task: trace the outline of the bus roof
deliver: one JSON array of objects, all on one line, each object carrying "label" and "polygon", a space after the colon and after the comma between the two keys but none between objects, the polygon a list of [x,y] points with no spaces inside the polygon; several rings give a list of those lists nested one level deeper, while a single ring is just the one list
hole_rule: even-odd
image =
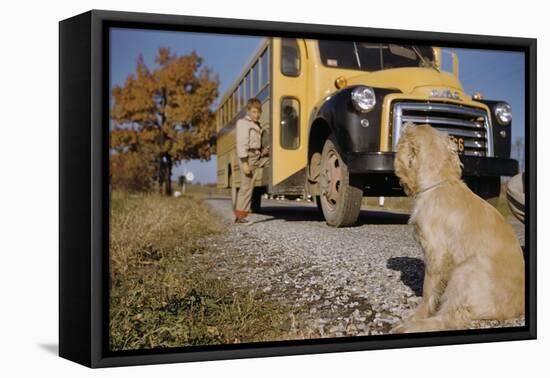
[{"label": "bus roof", "polygon": [[234,91],[240,83],[240,82],[248,71],[250,70],[253,64],[258,58],[260,54],[268,43],[272,37],[263,37],[248,59],[246,64],[238,75],[234,81],[228,88],[220,99],[214,112],[217,112],[227,99]]}]

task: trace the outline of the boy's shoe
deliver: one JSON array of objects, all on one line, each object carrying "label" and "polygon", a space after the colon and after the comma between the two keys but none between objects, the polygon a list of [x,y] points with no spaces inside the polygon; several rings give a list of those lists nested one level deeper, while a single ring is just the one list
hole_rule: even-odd
[{"label": "boy's shoe", "polygon": [[251,223],[254,223],[246,218],[236,218],[235,221],[235,223],[247,225],[253,224]]}]

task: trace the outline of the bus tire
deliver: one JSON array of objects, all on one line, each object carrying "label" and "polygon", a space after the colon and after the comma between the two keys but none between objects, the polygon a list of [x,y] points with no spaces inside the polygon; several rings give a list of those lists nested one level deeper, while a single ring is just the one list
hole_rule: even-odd
[{"label": "bus tire", "polygon": [[322,211],[327,224],[334,227],[341,227],[353,225],[357,220],[360,212],[363,193],[362,189],[355,187],[350,184],[351,178],[348,168],[336,148],[333,134],[325,142],[322,152],[321,161],[320,184],[321,193],[320,195]]},{"label": "bus tire", "polygon": [[324,217],[322,207],[321,200],[319,195],[316,195],[315,198],[316,207],[318,211],[319,215]]}]

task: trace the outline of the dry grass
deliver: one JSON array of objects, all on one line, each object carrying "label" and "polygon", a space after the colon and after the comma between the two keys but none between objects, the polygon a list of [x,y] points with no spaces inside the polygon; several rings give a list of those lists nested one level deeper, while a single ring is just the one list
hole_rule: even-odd
[{"label": "dry grass", "polygon": [[113,192],[111,200],[110,288],[110,350],[123,350],[260,341],[275,339],[288,330],[286,315],[288,310],[277,304],[262,300],[259,293],[243,293],[235,291],[208,271],[209,267],[191,263],[192,254],[211,252],[211,247],[203,240],[206,236],[224,232],[223,226],[205,204],[193,197],[168,198],[155,195],[131,195],[120,192]]}]

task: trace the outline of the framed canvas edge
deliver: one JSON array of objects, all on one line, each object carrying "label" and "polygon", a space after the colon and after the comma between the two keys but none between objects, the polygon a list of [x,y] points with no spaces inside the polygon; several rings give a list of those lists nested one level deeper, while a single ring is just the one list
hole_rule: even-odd
[{"label": "framed canvas edge", "polygon": [[[91,321],[92,291],[91,280],[94,273],[90,261],[90,247],[92,234],[90,224],[91,208],[89,204],[91,192],[91,172],[89,168],[92,147],[90,138],[91,122],[90,112],[92,105],[90,100],[92,75],[91,70],[91,39],[90,32],[91,12],[87,12],[59,23],[59,165],[59,285],[58,292],[59,328],[58,335],[60,356],[87,366],[91,365],[91,340],[92,336]],[[75,124],[82,124],[80,128],[70,127]]]},{"label": "framed canvas edge", "polygon": [[[89,363],[79,362],[91,367],[104,367],[244,358],[352,351],[446,345],[536,339],[536,94],[536,38],[526,38],[431,32],[315,24],[308,24],[206,17],[93,10],[87,13],[91,18],[91,54],[90,65],[91,79],[90,128],[81,132],[89,132],[91,148],[91,198],[89,198],[91,223],[90,268],[91,280],[90,284],[91,300],[90,332],[91,346]],[[259,35],[268,31],[300,34],[366,36],[393,39],[416,40],[424,42],[443,42],[475,48],[509,49],[523,51],[527,60],[525,76],[530,89],[526,93],[526,132],[529,147],[526,152],[528,173],[529,215],[526,230],[529,237],[529,244],[527,249],[529,276],[526,287],[529,294],[527,304],[529,315],[526,328],[494,329],[478,332],[445,332],[434,334],[391,335],[391,339],[371,336],[335,339],[317,339],[313,342],[306,340],[300,346],[289,342],[281,342],[277,345],[266,345],[259,343],[236,346],[232,349],[200,351],[185,351],[158,353],[145,351],[138,355],[113,356],[105,352],[104,323],[106,301],[104,272],[109,263],[105,259],[107,223],[103,220],[108,213],[108,197],[105,192],[106,172],[103,167],[108,167],[108,152],[104,148],[105,135],[101,125],[105,123],[104,100],[107,94],[108,62],[104,53],[104,47],[106,39],[105,27],[113,23],[140,24],[152,28],[163,27],[167,29],[181,27],[214,28],[220,31],[242,33],[250,32]],[[86,200],[82,198],[66,198],[66,202]],[[60,174],[60,185],[69,185],[63,181]]]}]

